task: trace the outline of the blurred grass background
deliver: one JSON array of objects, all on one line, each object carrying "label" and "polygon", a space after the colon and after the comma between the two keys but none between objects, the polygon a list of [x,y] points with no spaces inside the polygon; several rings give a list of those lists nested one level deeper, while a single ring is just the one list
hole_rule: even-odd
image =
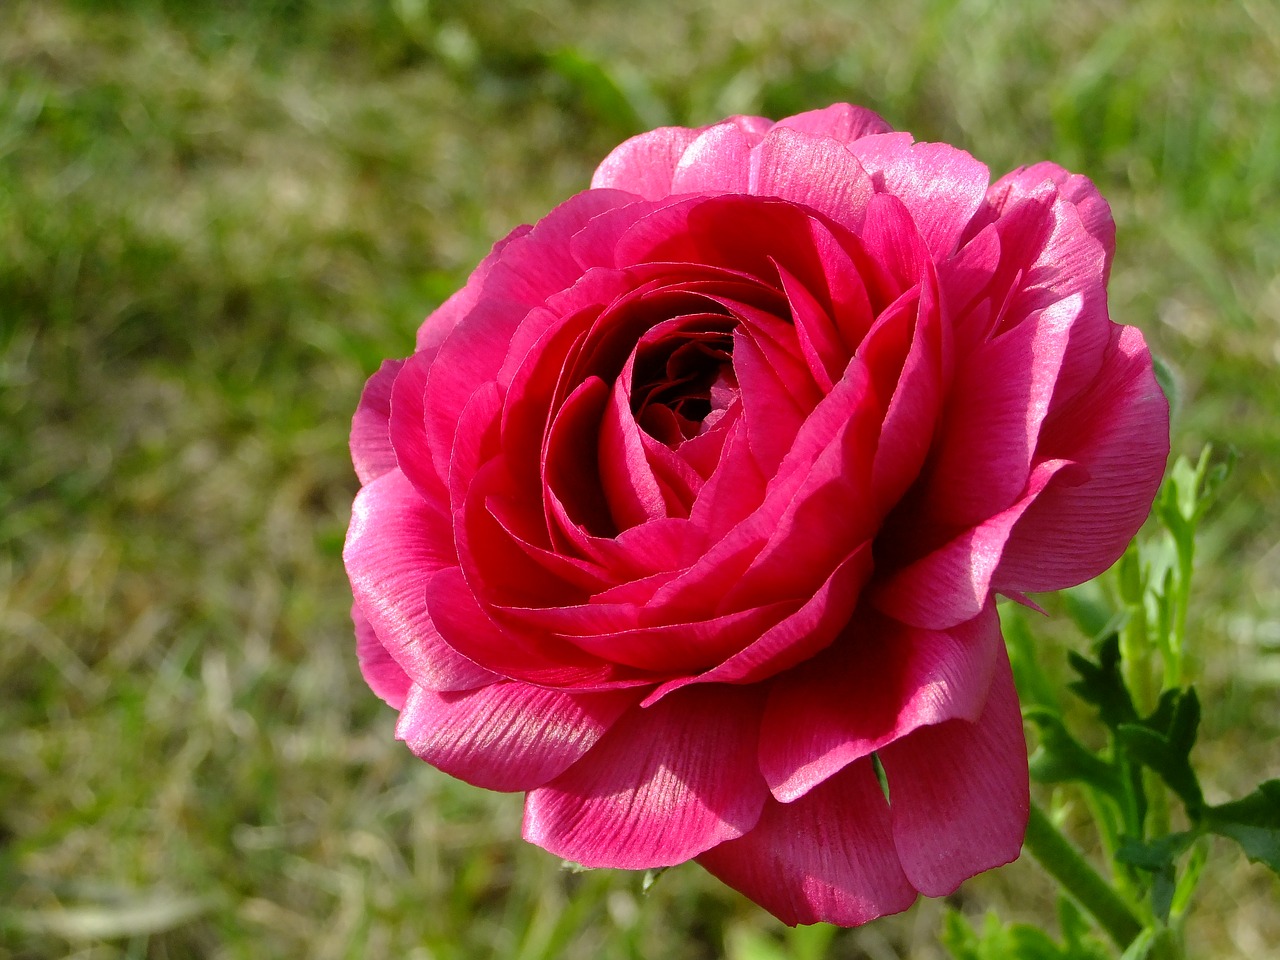
[{"label": "blurred grass background", "polygon": [[[1045,157],[1092,176],[1112,202],[1119,227],[1112,316],[1138,325],[1177,372],[1184,399],[1175,422],[1174,450],[1195,453],[1206,440],[1237,447],[1242,463],[1205,536],[1193,633],[1207,715],[1198,755],[1211,802],[1244,793],[1280,763],[1280,3],[1177,0],[794,2],[727,0],[645,11],[604,0],[184,3],[3,0],[0,11],[0,958],[635,958],[767,960],[777,924],[691,865],[671,872],[645,897],[633,874],[573,874],[517,839],[521,801],[461,786],[416,761],[391,738],[394,716],[365,689],[356,667],[340,551],[355,485],[344,443],[360,386],[382,357],[407,354],[419,319],[453,290],[493,241],[586,185],[595,163],[622,137],[659,123],[705,123],[738,111],[780,116],[844,99],[872,106],[898,127],[968,148],[998,173]],[[1228,846],[1217,847],[1190,931],[1197,956],[1261,958],[1280,941],[1280,887]],[[820,929],[789,940],[790,956],[935,958],[941,904],[924,902],[907,915],[847,933]],[[1052,924],[1052,900],[1034,865],[1022,862],[964,886],[954,905]]]}]

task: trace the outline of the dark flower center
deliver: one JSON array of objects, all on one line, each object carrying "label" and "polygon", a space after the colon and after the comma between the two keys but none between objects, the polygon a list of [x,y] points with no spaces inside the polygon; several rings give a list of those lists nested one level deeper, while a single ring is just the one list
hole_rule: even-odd
[{"label": "dark flower center", "polygon": [[637,346],[631,392],[631,408],[638,425],[656,439],[673,447],[710,429],[723,415],[737,396],[738,385],[732,364],[732,321],[724,316],[705,315],[687,318],[690,322],[655,339],[642,340]]}]

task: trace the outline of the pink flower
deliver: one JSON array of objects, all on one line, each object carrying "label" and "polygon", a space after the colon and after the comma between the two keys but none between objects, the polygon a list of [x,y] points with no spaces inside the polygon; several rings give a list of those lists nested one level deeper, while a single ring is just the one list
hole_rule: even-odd
[{"label": "pink flower", "polygon": [[396,734],[424,761],[482,788],[526,792],[524,838],[585,866],[657,868],[693,859],[788,923],[858,924],[955,889],[962,880],[1018,856],[1029,804],[1025,741],[993,598],[1076,585],[1110,566],[1146,516],[1168,453],[1168,410],[1140,332],[1109,321],[1105,288],[1115,235],[1107,204],[1088,180],[1044,162],[990,182],[987,168],[962,150],[893,132],[872,112],[839,104],[777,122],[741,116],[704,129],[663,128],[626,141],[601,164],[589,189],[499,243],[460,290],[422,324],[413,356],[384,364],[368,383],[353,424],[351,448],[360,482],[346,547],[362,671],[373,690],[401,712]]}]

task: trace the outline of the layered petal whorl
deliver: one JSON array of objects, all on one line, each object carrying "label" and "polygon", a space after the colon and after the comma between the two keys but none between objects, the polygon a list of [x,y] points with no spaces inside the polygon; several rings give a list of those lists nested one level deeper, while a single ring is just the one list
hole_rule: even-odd
[{"label": "layered petal whorl", "polygon": [[346,545],[361,668],[372,689],[401,712],[397,735],[426,762],[483,788],[527,792],[524,836],[558,855],[592,866],[659,867],[694,859],[787,922],[863,923],[1016,857],[1028,813],[1025,747],[994,597],[1067,587],[1099,573],[1117,557],[1146,515],[1168,455],[1168,410],[1139,331],[1110,322],[1105,294],[1115,235],[1106,204],[1087,180],[1044,163],[991,182],[985,165],[947,144],[917,143],[865,109],[839,104],[777,122],[741,116],[704,129],[665,128],[631,139],[608,155],[587,190],[498,244],[460,291],[423,322],[413,356],[385,364],[370,380],[353,421],[351,451],[361,484]]}]

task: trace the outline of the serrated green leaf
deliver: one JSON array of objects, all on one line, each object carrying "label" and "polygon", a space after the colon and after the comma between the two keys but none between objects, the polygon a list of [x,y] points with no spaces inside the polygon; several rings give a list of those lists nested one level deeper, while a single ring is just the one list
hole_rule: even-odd
[{"label": "serrated green leaf", "polygon": [[1254,792],[1239,800],[1206,809],[1204,815],[1205,826],[1213,832],[1231,839],[1238,843],[1251,861],[1264,864],[1280,875],[1280,778],[1264,782]]},{"label": "serrated green leaf", "polygon": [[1190,760],[1190,753],[1195,741],[1200,718],[1200,706],[1194,688],[1182,692],[1170,691],[1163,695],[1156,711],[1141,724],[1123,724],[1116,729],[1117,739],[1128,756],[1155,771],[1182,801],[1193,820],[1199,818],[1204,808],[1203,794]]},{"label": "serrated green leaf", "polygon": [[1070,664],[1081,679],[1069,684],[1070,689],[1087,702],[1095,706],[1103,723],[1113,730],[1124,724],[1138,723],[1138,715],[1120,669],[1119,636],[1112,634],[1100,642],[1094,650],[1098,658],[1096,662],[1074,652],[1068,654]]},{"label": "serrated green leaf", "polygon": [[1112,765],[1104,761],[1073,737],[1056,714],[1044,708],[1032,707],[1024,710],[1024,718],[1035,725],[1039,733],[1040,745],[1029,761],[1031,776],[1039,782],[1052,783],[1073,781],[1087,783],[1105,794],[1118,797],[1122,786]]}]

